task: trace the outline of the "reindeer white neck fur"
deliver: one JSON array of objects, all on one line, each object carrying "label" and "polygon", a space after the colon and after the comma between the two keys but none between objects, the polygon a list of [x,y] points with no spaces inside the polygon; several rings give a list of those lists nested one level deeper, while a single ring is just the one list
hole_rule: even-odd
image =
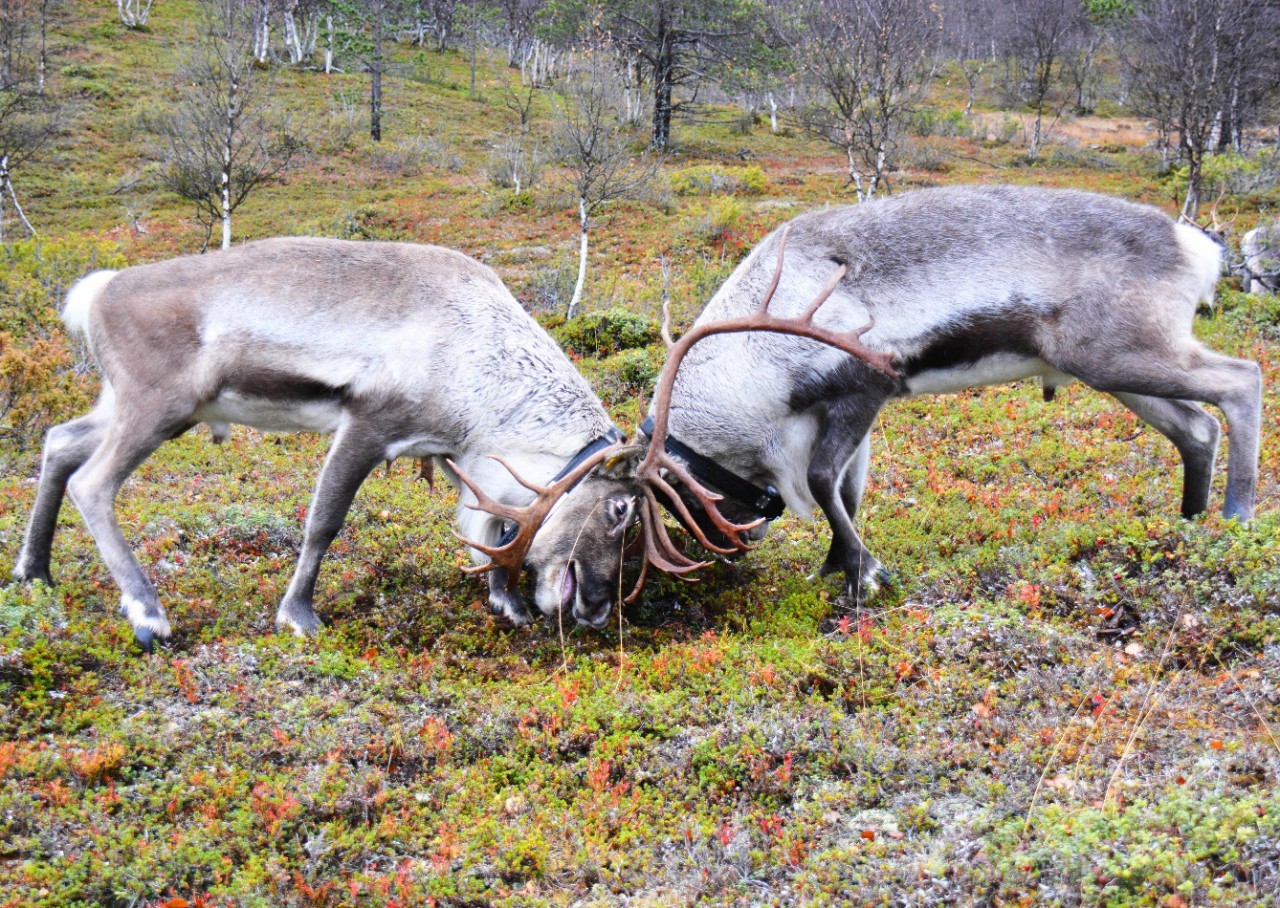
[{"label": "reindeer white neck fur", "polygon": [[[233,422],[273,431],[315,431],[335,433],[308,517],[301,561],[277,614],[278,622],[303,635],[321,626],[311,601],[320,560],[341,525],[358,486],[376,464],[403,456],[452,458],[500,502],[524,505],[533,495],[486,455],[501,454],[536,482],[549,479],[581,448],[610,429],[610,419],[588,386],[549,336],[525,313],[490,269],[456,252],[429,246],[297,238],[260,241],[226,251],[88,276],[71,289],[64,313],[69,327],[85,334],[104,376],[104,391],[94,412],[49,431],[39,490],[15,575],[48,581],[51,543],[64,488],[79,507],[122,591],[124,610],[143,646],[169,634],[169,623],[151,583],[134,561],[114,519],[113,500],[124,479],[160,444],[205,421],[219,441]],[[548,523],[528,558],[535,567],[561,563],[583,527],[579,522]],[[591,613],[599,604],[581,602],[585,582],[567,585],[560,574],[539,578],[538,605],[551,611],[577,596],[576,606]],[[499,537],[500,520],[465,506],[476,499],[463,489],[457,516],[463,535],[487,543]],[[506,591],[504,574],[491,583],[491,605],[519,623],[529,619],[520,597]]]}]

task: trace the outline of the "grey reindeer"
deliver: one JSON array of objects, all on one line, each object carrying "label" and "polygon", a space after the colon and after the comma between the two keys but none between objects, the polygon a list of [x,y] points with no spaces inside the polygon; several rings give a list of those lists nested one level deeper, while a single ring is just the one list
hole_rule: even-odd
[{"label": "grey reindeer", "polygon": [[634,497],[645,540],[645,565],[684,574],[702,565],[678,551],[662,530],[660,508],[665,505],[708,550],[725,556],[745,551],[786,508],[805,516],[820,508],[831,526],[832,543],[819,574],[843,573],[846,594],[857,600],[875,591],[890,575],[860,540],[853,521],[866,486],[872,425],[887,401],[1039,376],[1049,401],[1055,389],[1076,380],[1110,394],[1174,443],[1184,463],[1182,513],[1189,518],[1206,510],[1220,435],[1219,423],[1196,402],[1212,403],[1223,410],[1231,433],[1224,515],[1246,521],[1254,512],[1261,412],[1261,371],[1256,363],[1215,354],[1195,340],[1191,326],[1199,302],[1212,300],[1222,251],[1209,236],[1150,207],[1092,193],[1004,186],[925,189],[881,201],[800,215],[766,237],[737,268],[678,343],[673,344],[632,462],[609,494]]},{"label": "grey reindeer", "polygon": [[846,595],[857,601],[883,585],[889,574],[860,540],[853,521],[867,483],[870,428],[888,400],[1038,377],[1049,401],[1058,387],[1079,380],[1113,396],[1173,443],[1183,458],[1183,516],[1195,516],[1207,507],[1221,427],[1196,401],[1219,405],[1231,429],[1224,515],[1248,521],[1253,515],[1262,409],[1262,374],[1256,363],[1207,351],[1191,333],[1198,303],[1211,300],[1220,268],[1221,247],[1192,225],[1177,224],[1154,208],[1091,193],[1015,187],[956,187],[906,193],[888,200],[801,215],[764,238],[728,279],[683,338],[673,343],[637,445],[615,457],[633,460],[608,493],[632,498],[644,531],[644,566],[629,599],[640,593],[649,566],[683,575],[702,566],[676,547],[663,529],[660,509],[667,507],[705,548],[724,557],[744,553],[786,507],[804,516],[821,507],[832,530],[831,548],[818,574],[844,574]]},{"label": "grey reindeer", "polygon": [[832,529],[831,547],[820,574],[842,573],[850,597],[872,593],[889,575],[863,544],[853,526],[870,463],[869,431],[887,400],[1039,377],[1048,401],[1056,388],[1076,380],[1111,395],[1174,443],[1185,465],[1181,513],[1188,518],[1206,510],[1220,433],[1219,423],[1196,402],[1220,407],[1231,430],[1224,514],[1247,522],[1254,512],[1261,414],[1261,371],[1256,363],[1215,354],[1196,340],[1191,326],[1198,303],[1212,301],[1222,250],[1201,231],[1150,207],[1092,193],[1006,186],[926,189],[873,203],[801,215],[763,239],[709,302],[694,327],[714,325],[753,311],[781,272],[770,310],[783,318],[802,311],[832,267],[845,271],[818,317],[831,330],[864,325],[864,345],[886,358],[878,365],[804,339],[749,333],[709,338],[690,350],[670,395],[669,440],[691,454],[695,477],[718,493],[746,487],[718,506],[741,519],[777,515],[782,503],[800,515],[821,507]]},{"label": "grey reindeer", "polygon": [[[122,593],[121,607],[143,648],[170,634],[170,624],[152,583],[134,559],[114,515],[114,501],[123,482],[159,445],[205,422],[219,441],[235,423],[266,430],[334,433],[306,521],[301,558],[276,615],[279,626],[307,635],[322,626],[312,602],[319,567],[362,482],[377,464],[400,457],[439,458],[451,480],[462,483],[457,522],[473,546],[478,569],[490,571],[490,607],[520,625],[532,617],[515,583],[525,563],[537,572],[535,603],[548,615],[568,607],[580,622],[597,626],[608,618],[617,585],[605,552],[634,517],[634,501],[595,469],[622,438],[593,392],[551,338],[526,314],[491,270],[462,254],[433,246],[293,238],[258,241],[225,251],[89,275],[71,288],[63,315],[70,329],[85,335],[103,376],[103,391],[93,412],[48,431],[37,495],[14,575],[17,579],[50,581],[51,547],[64,490],[78,507]],[[537,528],[503,534],[508,520],[535,515]]]}]

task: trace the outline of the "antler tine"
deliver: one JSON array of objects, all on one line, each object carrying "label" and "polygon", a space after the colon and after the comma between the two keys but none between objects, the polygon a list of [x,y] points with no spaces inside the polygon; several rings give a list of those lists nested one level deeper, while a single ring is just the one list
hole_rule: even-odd
[{"label": "antler tine", "polygon": [[[659,378],[654,399],[654,429],[646,455],[635,473],[646,485],[646,495],[655,488],[671,499],[673,507],[701,545],[716,553],[727,554],[752,548],[739,535],[761,524],[762,519],[741,525],[730,521],[719,511],[718,502],[722,499],[696,481],[680,463],[666,453],[670,406],[678,368],[693,345],[712,335],[750,331],[769,331],[817,340],[858,357],[890,377],[897,377],[891,354],[866,347],[860,339],[874,324],[874,320],[853,331],[839,331],[814,325],[813,319],[847,273],[847,266],[840,264],[803,314],[798,317],[781,317],[770,314],[768,309],[781,280],[790,225],[784,227],[779,238],[777,264],[772,279],[761,300],[752,314],[723,321],[696,325],[676,342],[669,341],[669,330],[663,329],[669,348],[668,359]],[[664,470],[678,478],[699,501],[712,524],[727,537],[732,549],[712,544],[695,521],[679,495],[661,475]],[[670,570],[663,562],[672,562],[671,558],[653,558],[661,544],[674,548],[660,520],[655,517],[658,507],[655,498],[652,505],[642,509],[647,561],[662,570]],[[643,585],[646,562],[637,589]],[[695,569],[682,564],[683,573]]]},{"label": "antler tine", "polygon": [[446,461],[459,479],[477,498],[476,504],[467,506],[475,510],[482,510],[504,519],[514,521],[518,528],[515,538],[505,545],[493,546],[468,539],[455,532],[456,536],[467,545],[488,556],[492,560],[485,564],[462,568],[466,573],[483,573],[499,569],[507,570],[507,590],[515,590],[525,558],[539,529],[556,502],[593,469],[623,446],[619,443],[603,449],[585,460],[567,475],[544,486],[527,481],[503,458],[496,456],[490,458],[503,466],[517,483],[535,493],[534,501],[523,507],[502,504],[489,496],[452,460]]},{"label": "antler tine", "polygon": [[[834,291],[848,271],[847,266],[841,263],[829,279],[813,302],[800,319],[803,323],[810,324],[819,309],[826,301]],[[854,338],[858,338],[873,325],[873,320],[857,332]]]},{"label": "antler tine", "polygon": [[547,492],[547,487],[525,480],[511,465],[505,458],[497,455],[490,455],[490,459],[495,461],[504,467],[517,483],[536,494],[543,494]]},{"label": "antler tine", "polygon": [[766,312],[779,285],[783,267],[786,245],[792,225],[788,224],[783,227],[780,235],[776,268],[771,282],[757,307],[757,313],[762,314]]},{"label": "antler tine", "polygon": [[692,582],[696,582],[696,578],[683,576],[707,566],[709,562],[694,561],[680,551],[667,534],[662,518],[662,511],[651,489],[646,487],[640,508],[643,542],[641,568],[635,584],[629,594],[624,599],[625,603],[635,602],[644,588],[651,565],[665,572],[680,575]]},{"label": "antler tine", "polygon": [[[506,519],[516,520],[521,516],[523,509],[513,506],[503,504],[490,497],[476,482],[451,459],[446,459],[446,463],[452,469],[459,479],[475,496],[477,500],[476,504],[466,506],[474,510],[483,510]],[[524,482],[512,469],[509,464],[500,462],[521,485],[528,487]],[[489,459],[499,460],[495,456]]]},{"label": "antler tine", "polygon": [[[680,462],[664,452],[657,459],[657,463],[680,480],[699,500],[712,523],[730,540],[735,540],[738,533],[748,531],[763,523],[763,518],[744,524],[738,524],[728,520],[719,511],[718,504],[724,497],[705,489]],[[727,555],[753,548],[742,542],[731,542],[732,548],[726,548],[714,544],[709,541],[676,491],[658,472],[650,482],[667,495],[680,517],[701,545],[718,554]]]},{"label": "antler tine", "polygon": [[664,299],[662,303],[662,308],[663,318],[660,330],[661,337],[668,351],[669,351],[675,346],[670,331],[670,308],[669,301]]}]

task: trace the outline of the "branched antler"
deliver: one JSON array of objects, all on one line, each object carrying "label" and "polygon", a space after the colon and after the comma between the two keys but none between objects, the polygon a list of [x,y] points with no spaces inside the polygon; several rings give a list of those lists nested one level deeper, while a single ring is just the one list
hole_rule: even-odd
[{"label": "branched antler", "polygon": [[494,456],[490,457],[503,466],[518,483],[537,495],[532,503],[523,507],[503,504],[490,497],[452,460],[447,461],[451,469],[476,497],[478,503],[467,506],[474,510],[482,510],[506,520],[514,521],[518,528],[517,536],[506,545],[494,546],[467,539],[455,531],[454,535],[466,544],[488,556],[491,560],[485,564],[461,568],[466,573],[483,573],[499,569],[507,570],[507,590],[514,590],[525,558],[538,531],[556,502],[599,464],[617,453],[624,446],[620,443],[600,450],[585,460],[568,474],[544,486],[525,480],[503,457]]},{"label": "branched antler", "polygon": [[[666,452],[670,405],[677,372],[686,354],[697,343],[712,335],[753,331],[768,331],[813,339],[850,353],[889,376],[896,377],[891,354],[866,347],[860,338],[873,327],[874,319],[855,331],[842,332],[814,325],[813,318],[845,276],[848,267],[839,265],[807,310],[799,317],[778,317],[767,311],[780,283],[789,228],[784,228],[779,241],[777,265],[771,283],[752,315],[697,325],[673,343],[669,330],[669,313],[665,305],[662,335],[668,346],[668,356],[658,382],[654,403],[654,427],[647,452],[637,469],[636,477],[644,483],[645,502],[640,511],[645,543],[641,573],[627,601],[635,601],[644,586],[649,564],[667,572],[685,575],[706,565],[683,554],[669,538],[655,493],[661,493],[702,546],[721,555],[751,549],[740,535],[758,526],[764,519],[740,525],[729,520],[720,512],[718,504],[723,498],[698,482],[679,461]],[[665,474],[673,476],[697,498],[713,526],[728,539],[730,548],[710,542]]]}]

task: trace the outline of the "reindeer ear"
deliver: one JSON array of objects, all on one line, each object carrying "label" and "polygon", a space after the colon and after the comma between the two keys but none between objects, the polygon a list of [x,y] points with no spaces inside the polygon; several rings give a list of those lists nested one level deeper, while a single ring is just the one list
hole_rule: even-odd
[{"label": "reindeer ear", "polygon": [[609,526],[608,535],[612,537],[617,535],[636,523],[639,516],[637,497],[627,495],[616,495],[608,498],[604,505],[606,518]]},{"label": "reindeer ear", "polygon": [[595,474],[608,479],[623,480],[634,478],[635,471],[647,451],[647,445],[631,444],[620,448],[601,464]]}]

